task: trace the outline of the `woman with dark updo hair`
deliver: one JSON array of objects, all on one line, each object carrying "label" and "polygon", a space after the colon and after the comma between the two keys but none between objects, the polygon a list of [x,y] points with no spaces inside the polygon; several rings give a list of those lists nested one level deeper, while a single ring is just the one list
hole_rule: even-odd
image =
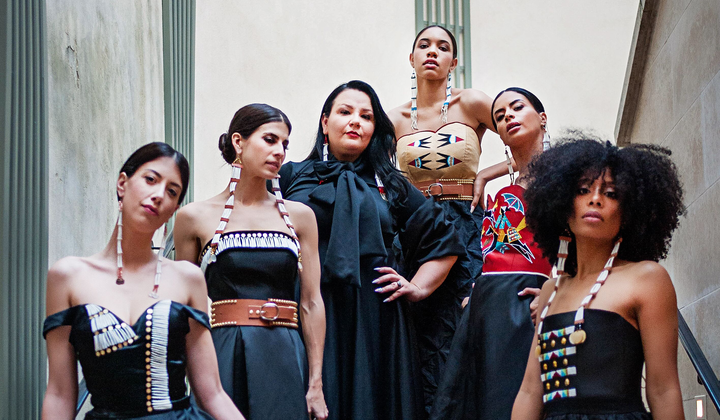
[{"label": "woman with dark updo hair", "polygon": [[[200,269],[186,262],[175,262],[163,258],[163,244],[157,255],[152,249],[152,237],[175,212],[187,191],[190,168],[184,156],[165,143],[155,142],[141,147],[130,156],[120,170],[115,189],[119,207],[117,223],[108,243],[99,253],[88,257],[66,257],[56,262],[49,270],[47,280],[47,315],[42,332],[47,341],[48,382],[42,409],[42,419],[76,419],[75,405],[78,399],[78,360],[81,366],[93,407],[85,416],[86,420],[117,419],[188,420],[203,419],[239,419],[243,418],[221,386],[208,322],[206,289]],[[191,385],[196,401],[209,415],[199,409],[187,394],[186,377]]]},{"label": "woman with dark updo hair", "polygon": [[[536,332],[522,385],[515,401],[512,418],[519,420],[537,419],[566,420],[586,419],[609,420],[667,419],[680,420],[684,418],[677,368],[678,331],[677,304],[673,284],[666,270],[656,262],[667,255],[671,237],[684,210],[681,185],[668,149],[649,145],[635,145],[619,148],[581,133],[572,133],[562,143],[546,152],[531,164],[528,176],[530,182],[525,197],[528,205],[527,220],[544,255],[557,266],[558,277],[542,287]],[[642,377],[651,414],[646,411],[642,396]]]},{"label": "woman with dark updo hair", "polygon": [[[195,262],[204,271],[212,304],[211,323],[223,387],[247,419],[306,420],[310,414],[313,418],[326,419],[328,414],[323,395],[321,375],[325,332],[325,312],[320,290],[320,267],[317,248],[317,228],[313,212],[303,204],[283,200],[277,185],[278,172],[285,158],[291,126],[283,112],[266,104],[249,104],[235,113],[227,133],[220,136],[219,147],[225,161],[232,165],[232,174],[227,188],[215,197],[186,206],[178,214],[174,232],[177,258]],[[265,187],[268,180],[272,180],[275,187],[270,194]],[[298,331],[298,320],[302,322],[303,342]],[[296,288],[301,292],[299,306],[296,300]]]}]

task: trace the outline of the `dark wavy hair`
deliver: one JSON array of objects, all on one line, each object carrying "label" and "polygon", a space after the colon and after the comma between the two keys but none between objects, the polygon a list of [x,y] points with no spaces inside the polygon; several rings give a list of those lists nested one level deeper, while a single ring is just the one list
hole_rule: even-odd
[{"label": "dark wavy hair", "polygon": [[188,162],[184,155],[166,143],[162,142],[154,142],[144,145],[133,152],[120,169],[119,173],[125,173],[128,178],[132,177],[138,169],[144,164],[163,157],[168,157],[174,160],[181,176],[182,189],[178,197],[178,203],[181,203],[186,194],[188,188],[189,182],[190,171]]},{"label": "dark wavy hair", "polygon": [[407,183],[395,164],[394,159],[396,154],[395,131],[394,126],[382,107],[379,99],[373,88],[365,82],[357,80],[352,80],[339,86],[333,90],[324,103],[319,121],[315,144],[306,160],[322,160],[322,150],[325,137],[323,133],[322,118],[330,115],[336,97],[342,92],[348,89],[353,89],[365,93],[370,99],[374,117],[374,131],[370,142],[360,157],[367,160],[384,185],[389,202],[394,206],[403,206],[408,193]]},{"label": "dark wavy hair", "polygon": [[[670,157],[671,151],[660,146],[640,144],[619,148],[588,134],[577,131],[570,131],[559,143],[534,159],[528,169],[529,185],[524,195],[526,202],[526,220],[534,235],[534,239],[552,264],[556,264],[559,236],[568,229],[568,219],[573,215],[575,198],[582,179],[595,179],[608,169],[613,179],[621,213],[621,223],[619,235],[623,239],[618,258],[634,262],[646,260],[657,261],[667,256],[672,233],[677,228],[680,216],[684,213],[683,192],[676,168]],[[577,271],[577,257],[575,243],[571,241],[569,253],[564,270],[573,277]]]},{"label": "dark wavy hair", "polygon": [[418,32],[413,43],[411,53],[413,52],[421,35],[427,30],[431,28],[439,28],[445,31],[450,38],[451,39],[452,47],[453,58],[457,58],[458,52],[457,43],[455,38],[451,31],[443,26],[439,25],[429,25]]},{"label": "dark wavy hair", "polygon": [[492,122],[496,132],[497,130],[497,124],[494,117],[494,111],[496,102],[501,95],[509,91],[515,92],[525,96],[533,107],[538,113],[545,112],[544,106],[537,96],[531,92],[523,88],[517,87],[510,87],[503,90],[497,94],[492,103],[491,110]]},{"label": "dark wavy hair", "polygon": [[271,122],[280,122],[285,123],[288,129],[288,134],[292,131],[292,126],[287,116],[280,110],[267,104],[259,103],[254,103],[242,107],[234,114],[227,132],[220,135],[218,146],[225,161],[230,164],[236,159],[236,152],[232,144],[232,133],[239,133],[245,140],[256,131],[258,127]]}]

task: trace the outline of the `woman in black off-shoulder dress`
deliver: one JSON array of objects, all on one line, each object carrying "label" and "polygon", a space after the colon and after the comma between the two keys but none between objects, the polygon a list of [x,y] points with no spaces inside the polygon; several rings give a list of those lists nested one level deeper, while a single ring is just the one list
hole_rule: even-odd
[{"label": "woman in black off-shoulder dress", "polygon": [[[162,245],[158,256],[151,249],[153,235],[174,213],[186,192],[189,178],[189,167],[185,158],[165,143],[150,143],[134,152],[120,170],[116,189],[120,213],[115,231],[105,249],[90,257],[66,257],[55,263],[49,271],[47,285],[47,316],[43,332],[48,344],[49,378],[42,411],[43,419],[74,419],[78,390],[77,360],[80,362],[93,407],[85,419],[143,419],[164,420],[215,419],[244,419],[221,388],[206,312],[206,291],[201,271],[191,264],[163,260]],[[198,403],[208,414],[200,410],[190,399],[186,385],[186,372]]]}]

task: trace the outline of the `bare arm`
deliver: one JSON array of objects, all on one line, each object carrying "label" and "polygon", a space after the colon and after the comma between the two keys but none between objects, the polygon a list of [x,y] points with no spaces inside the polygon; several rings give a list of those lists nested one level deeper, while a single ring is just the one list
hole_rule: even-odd
[{"label": "bare arm", "polygon": [[[543,408],[542,398],[543,392],[540,377],[541,373],[540,364],[535,353],[537,344],[537,329],[534,335],[522,384],[516,397],[512,412],[512,420],[539,420],[542,418]],[[540,307],[544,307],[554,287],[554,281],[547,281],[543,286],[539,299]],[[535,316],[535,322],[536,328],[539,321],[540,313]]]},{"label": "bare arm", "polygon": [[[193,391],[197,398],[198,405],[216,419],[220,420],[229,419],[245,419],[223,389],[219,378],[217,358],[209,330],[192,319],[190,325],[190,330],[186,337],[187,367],[188,377]],[[198,267],[188,267],[190,298],[189,305],[196,309],[206,312],[207,304],[207,292],[204,279]]]},{"label": "bare arm", "polygon": [[318,238],[317,227],[315,216],[311,209],[298,203],[293,203],[293,217],[297,220],[298,232],[302,253],[301,291],[300,314],[303,335],[308,357],[309,373],[309,387],[306,395],[307,407],[309,416],[324,420],[328,418],[328,410],[326,405],[322,388],[322,371],[323,355],[326,327],[325,309],[320,290],[321,269],[317,247]]},{"label": "bare arm", "polygon": [[[78,390],[77,362],[73,348],[69,341],[71,326],[60,326],[49,332],[46,336],[46,340],[48,359],[48,382],[42,409],[42,419],[74,419]],[[46,314],[50,315],[66,309],[70,307],[70,288],[66,274],[71,268],[67,258],[55,264],[50,270],[47,277],[46,306]]]},{"label": "bare arm", "polygon": [[[413,302],[419,301],[426,298],[436,290],[443,282],[457,259],[457,256],[446,256],[431,260],[422,264],[410,282],[409,282],[391,267],[379,267],[375,269],[383,275],[372,282],[378,284],[391,283],[383,287],[380,287],[375,290],[378,293],[384,293],[395,292],[384,301],[389,302],[403,296]],[[398,281],[403,285],[398,289]]]},{"label": "bare arm", "polygon": [[195,220],[190,209],[186,206],[179,210],[177,213],[173,231],[173,238],[175,246],[175,259],[189,261],[197,265],[200,250],[200,246],[194,227]]},{"label": "bare arm", "polygon": [[[670,277],[662,266],[653,262],[647,262],[640,268],[643,273],[638,284],[638,302],[637,317],[646,363],[646,395],[654,420],[680,420],[684,418],[677,366],[678,328],[676,295]],[[653,293],[646,292],[653,289]]]},{"label": "bare arm", "polygon": [[[482,200],[485,186],[488,182],[508,174],[509,170],[506,162],[500,162],[485,168],[484,168],[477,173],[474,183],[473,198],[471,205],[471,212],[479,205],[484,208],[484,204]],[[513,168],[515,164],[513,160]]]}]

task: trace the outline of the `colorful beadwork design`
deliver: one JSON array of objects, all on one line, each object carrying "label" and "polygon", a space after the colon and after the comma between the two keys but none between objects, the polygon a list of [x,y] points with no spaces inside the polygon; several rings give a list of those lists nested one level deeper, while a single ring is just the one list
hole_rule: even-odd
[{"label": "colorful beadwork design", "polygon": [[454,134],[442,134],[438,133],[441,137],[442,138],[438,141],[441,143],[437,147],[442,147],[464,141],[464,139]]},{"label": "colorful beadwork design", "polygon": [[93,339],[96,356],[100,357],[122,348],[127,345],[131,344],[138,338],[133,328],[124,322],[120,322],[113,313],[106,309],[94,304],[86,304],[85,308],[87,312],[93,334]]},{"label": "colorful beadwork design", "polygon": [[537,354],[541,369],[541,378],[543,389],[543,401],[547,402],[555,399],[575,397],[578,393],[573,386],[574,378],[578,373],[573,359],[577,352],[577,347],[571,344],[568,338],[575,330],[575,326],[571,326],[538,334],[538,341]]},{"label": "colorful beadwork design", "polygon": [[482,246],[484,259],[492,252],[498,252],[504,254],[511,249],[523,256],[529,262],[533,262],[536,258],[532,250],[524,241],[522,232],[526,227],[525,210],[522,201],[515,195],[511,193],[502,193],[497,196],[497,201],[488,200],[488,209],[483,224],[483,233]]},{"label": "colorful beadwork design", "polygon": [[430,154],[428,153],[412,160],[408,162],[408,166],[411,166],[420,169],[430,169],[426,164],[431,162],[431,160],[427,159],[426,159]]},{"label": "colorful beadwork design", "polygon": [[148,412],[171,409],[172,403],[169,393],[169,376],[167,368],[167,355],[169,328],[169,318],[172,301],[164,299],[145,311],[146,338],[148,338],[146,345],[146,368],[147,384],[146,391],[148,395],[147,408]]},{"label": "colorful beadwork design", "polygon": [[572,388],[573,389],[554,391],[543,395],[543,401],[544,403],[554,400],[552,399],[575,397],[577,393],[576,389]]},{"label": "colorful beadwork design", "polygon": [[462,163],[462,160],[454,158],[453,156],[447,155],[442,153],[438,153],[438,155],[442,158],[436,161],[437,162],[442,164],[438,167],[438,169],[447,168]]},{"label": "colorful beadwork design", "polygon": [[409,144],[409,147],[423,148],[427,148],[426,149],[430,147],[429,145],[430,141],[429,142],[430,136],[427,137],[422,139],[420,139],[416,140]]}]

